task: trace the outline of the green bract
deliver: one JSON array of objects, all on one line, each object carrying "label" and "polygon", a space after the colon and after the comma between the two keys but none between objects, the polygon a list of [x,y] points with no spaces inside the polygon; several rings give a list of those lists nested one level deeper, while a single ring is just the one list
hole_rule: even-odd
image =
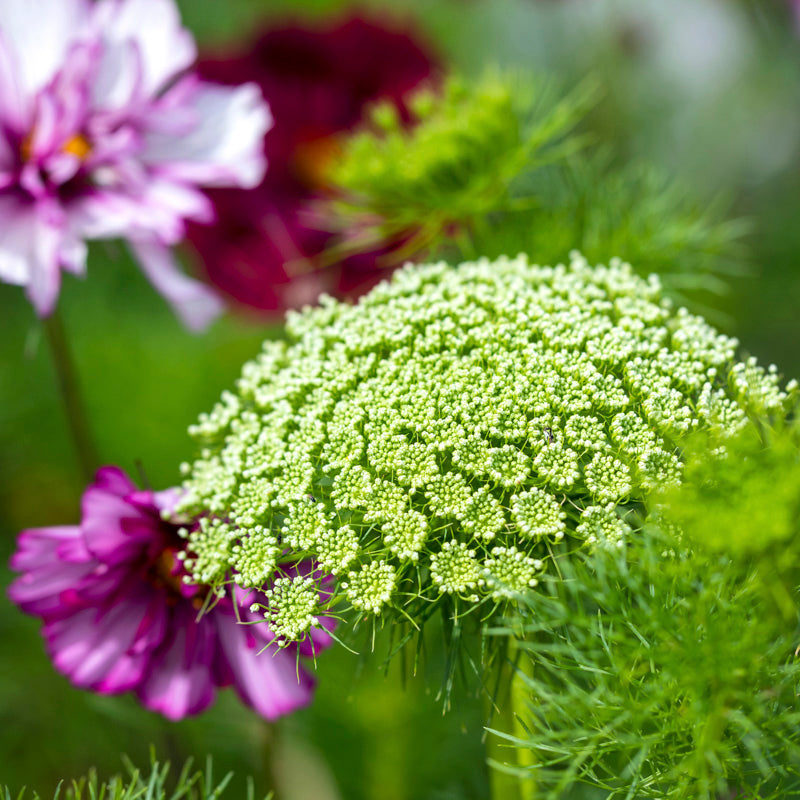
[{"label": "green bract", "polygon": [[188,537],[186,565],[199,583],[260,585],[281,564],[311,557],[336,578],[324,608],[313,608],[310,580],[283,580],[271,593],[265,615],[286,639],[304,634],[322,611],[352,608],[369,615],[398,614],[416,623],[444,598],[461,613],[482,602],[486,613],[534,587],[556,551],[583,546],[621,546],[631,531],[627,518],[655,487],[680,481],[682,464],[677,442],[690,430],[707,429],[726,436],[747,425],[747,414],[781,413],[787,400],[774,371],[734,359],[737,342],[663,298],[657,278],[639,279],[627,264],[592,267],[575,254],[569,266],[532,266],[525,258],[405,267],[353,306],[325,298],[320,307],[289,315],[288,342],[267,342],[262,355],[245,366],[235,394],[226,392],[218,406],[192,429],[203,450],[188,472],[181,512],[208,515]]}]

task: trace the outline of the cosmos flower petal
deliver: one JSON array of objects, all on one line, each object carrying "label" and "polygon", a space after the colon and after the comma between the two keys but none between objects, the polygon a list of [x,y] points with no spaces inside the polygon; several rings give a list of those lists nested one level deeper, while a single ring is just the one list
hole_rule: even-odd
[{"label": "cosmos flower petal", "polygon": [[262,179],[266,168],[266,163],[262,154],[262,139],[272,125],[272,119],[259,88],[255,84],[247,83],[234,89],[210,84],[199,84],[191,99],[199,124],[185,136],[176,137],[166,133],[157,132],[150,135],[145,144],[143,159],[152,165],[167,164],[169,175],[177,179],[209,186],[224,186],[237,185],[244,188],[256,186]]},{"label": "cosmos flower petal", "polygon": [[[38,209],[28,218],[31,229],[29,244],[30,248],[29,263],[30,269],[27,284],[27,294],[38,314],[43,317],[48,316],[55,306],[61,284],[60,265],[61,247],[65,237],[64,223],[56,209],[52,208],[45,211]],[[55,215],[47,212],[56,211]]]},{"label": "cosmos flower petal", "polygon": [[70,592],[62,598],[72,608],[92,606],[99,608],[115,604],[123,599],[118,594],[119,589],[130,576],[131,564],[123,564],[112,566],[99,563],[85,581],[74,585]]},{"label": "cosmos flower petal", "polygon": [[122,603],[112,606],[103,613],[94,608],[86,608],[66,618],[52,621],[45,626],[44,634],[49,644],[55,666],[76,685],[106,694],[122,692],[135,687],[142,679],[150,661],[150,651],[163,640],[166,628],[163,605],[153,604],[152,592],[148,598],[140,589],[130,597],[131,603]]},{"label": "cosmos flower petal", "polygon": [[13,173],[15,169],[14,162],[15,155],[13,149],[5,139],[0,138],[0,190],[4,189],[13,184],[15,177]]},{"label": "cosmos flower petal", "polygon": [[160,510],[169,510],[173,509],[182,493],[180,489],[176,488],[171,488],[164,490],[150,493],[153,505]]},{"label": "cosmos flower petal", "polygon": [[[20,83],[14,51],[7,40],[7,34],[0,27],[0,96],[2,100],[0,107],[0,121],[6,124],[12,131],[19,132],[25,126],[30,104]],[[0,136],[0,168],[9,166],[9,157],[13,151],[10,144]]]},{"label": "cosmos flower petal", "polygon": [[259,654],[260,647],[246,625],[231,624],[231,620],[216,617],[217,631],[222,651],[233,676],[236,690],[245,702],[266,718],[271,720],[308,704],[313,696],[313,680],[306,670],[298,664],[295,649],[280,650],[271,648]]},{"label": "cosmos flower petal", "polygon": [[150,667],[153,650],[164,638],[167,629],[166,606],[153,603],[153,598],[137,597],[135,593],[126,603],[120,603],[102,611],[93,606],[78,610],[68,616],[51,620],[46,624],[43,632],[57,669],[68,677],[75,685],[105,694],[117,693],[138,687]]},{"label": "cosmos flower petal", "polygon": [[177,8],[171,0],[107,0],[95,6],[95,23],[107,41],[118,46],[123,43],[135,43],[141,54],[143,91],[152,94],[158,93],[180,73],[190,67],[196,56],[196,49],[192,36],[182,25]]},{"label": "cosmos flower petal", "polygon": [[[17,541],[17,550],[12,557],[9,565],[16,571],[36,570],[48,566],[48,562],[67,560],[77,563],[91,562],[93,559],[83,543],[80,526],[56,526],[30,529],[21,532]],[[65,558],[65,552],[77,553],[71,558]],[[69,545],[69,551],[65,550],[65,545]]]},{"label": "cosmos flower petal", "polygon": [[213,209],[207,197],[201,192],[186,183],[165,176],[159,179],[152,180],[147,186],[143,197],[146,201],[148,207],[158,214],[162,214],[167,217],[172,217],[175,221],[176,232],[173,236],[175,240],[183,236],[183,218],[189,218],[201,221],[209,221],[213,216]]},{"label": "cosmos flower petal", "polygon": [[211,666],[214,648],[213,627],[206,618],[196,623],[192,608],[182,608],[177,613],[179,618],[173,622],[171,640],[151,666],[148,675],[138,688],[137,693],[143,704],[150,709],[161,713],[168,718],[176,720],[188,715],[198,713],[210,705],[214,698],[215,691]]},{"label": "cosmos flower petal", "polygon": [[74,235],[72,231],[68,229],[64,231],[60,251],[60,262],[63,269],[75,275],[84,275],[86,271],[86,265],[88,253],[88,247],[85,241]]},{"label": "cosmos flower petal", "polygon": [[94,108],[108,111],[127,108],[142,93],[143,69],[141,54],[135,41],[122,42],[119,47],[104,47],[91,88],[91,103]]},{"label": "cosmos flower petal", "polygon": [[105,466],[97,470],[93,486],[101,489],[122,498],[138,489],[135,485],[123,470],[115,466]]},{"label": "cosmos flower petal", "polygon": [[93,484],[85,491],[82,502],[83,517],[82,534],[87,547],[98,560],[107,564],[117,564],[130,560],[152,536],[145,519],[140,522],[141,512],[124,498]]},{"label": "cosmos flower petal", "polygon": [[4,0],[0,27],[3,31],[5,40],[12,47],[18,79],[21,87],[28,97],[32,97],[54,77],[62,64],[67,50],[81,31],[87,20],[89,5],[85,0]]},{"label": "cosmos flower petal", "polygon": [[193,279],[181,272],[173,255],[169,249],[155,241],[132,241],[132,248],[145,274],[155,287],[171,304],[180,318],[189,329],[195,331],[203,330],[222,312],[224,305],[217,295],[206,285]]},{"label": "cosmos flower petal", "polygon": [[146,234],[157,237],[163,241],[179,240],[182,226],[180,220],[157,205],[143,201],[143,194],[134,194],[123,191],[111,191],[97,189],[78,202],[73,210],[73,218],[78,229],[87,239],[112,239],[126,234],[142,236]]},{"label": "cosmos flower petal", "polygon": [[32,238],[35,233],[36,221],[34,214],[14,198],[0,196],[0,218],[6,222],[0,229],[0,280],[17,285],[25,285],[29,279],[31,270],[29,256]]},{"label": "cosmos flower petal", "polygon": [[95,42],[78,42],[70,47],[65,56],[65,62],[46,91],[36,96],[35,122],[28,134],[30,154],[34,159],[50,157],[57,161],[67,157],[73,164],[72,170],[65,175],[54,173],[52,161],[46,167],[51,181],[60,184],[72,179],[82,161],[82,157],[71,153],[64,153],[63,147],[80,132],[89,109],[90,87],[95,78],[99,49]]},{"label": "cosmos flower petal", "polygon": [[55,303],[60,285],[60,265],[64,252],[73,260],[77,254],[72,245],[73,240],[67,226],[67,222],[61,209],[49,200],[34,203],[22,201],[13,196],[0,196],[0,261],[0,281],[26,286],[28,295],[40,315],[45,316],[50,313]]},{"label": "cosmos flower petal", "polygon": [[168,609],[157,594],[153,593],[146,611],[133,636],[132,642],[121,656],[117,658],[101,678],[96,687],[97,691],[105,694],[118,693],[136,688],[146,675],[151,664],[152,653],[164,640],[169,628]]},{"label": "cosmos flower petal", "polygon": [[162,177],[149,179],[145,185],[133,185],[124,190],[97,189],[80,200],[73,212],[74,224],[84,237],[95,239],[106,239],[123,236],[131,240],[156,238],[165,244],[174,244],[181,240],[185,231],[184,219],[189,218],[201,221],[209,221],[213,215],[213,208],[205,195],[193,187],[181,182]]},{"label": "cosmos flower petal", "polygon": [[57,564],[22,576],[12,583],[8,590],[8,595],[11,600],[27,613],[53,619],[62,617],[66,613],[73,613],[76,606],[82,606],[82,602],[74,602],[76,596],[73,590],[91,576],[94,567],[90,564]]},{"label": "cosmos flower petal", "polygon": [[73,597],[75,587],[81,585],[95,568],[96,564],[83,543],[79,526],[62,526],[58,527],[23,530],[18,539],[18,549],[10,561],[13,570],[25,573],[14,581],[8,589],[9,598],[26,612],[47,618],[60,615]]}]

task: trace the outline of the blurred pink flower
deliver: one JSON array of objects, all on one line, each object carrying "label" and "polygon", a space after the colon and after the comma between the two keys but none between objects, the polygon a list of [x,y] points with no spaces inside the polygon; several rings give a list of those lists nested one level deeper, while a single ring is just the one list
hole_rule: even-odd
[{"label": "blurred pink flower", "polygon": [[[248,610],[253,602],[268,602],[261,592],[233,587],[198,618],[208,592],[205,587],[183,583],[184,570],[176,556],[183,546],[177,526],[163,520],[160,512],[174,503],[176,490],[157,493],[138,490],[121,469],[105,466],[83,495],[81,525],[26,530],[21,533],[11,567],[22,574],[10,587],[9,596],[23,610],[44,620],[43,634],[55,666],[77,686],[108,695],[134,690],[144,706],[175,720],[201,711],[212,703],[217,687],[233,685],[243,700],[263,717],[273,719],[311,702],[314,679],[297,661],[297,655],[313,656],[332,641],[324,630],[313,628],[311,637],[301,644],[280,649],[275,646],[260,654],[275,638],[261,616]],[[323,617],[321,622],[331,628],[332,620]]]},{"label": "blurred pink flower", "polygon": [[186,221],[210,222],[214,210],[199,186],[257,186],[266,167],[260,144],[272,120],[258,88],[252,84],[230,88],[212,85],[187,72],[196,57],[194,40],[182,26],[173,0],[3,0],[0,18],[0,280],[23,286],[39,315],[47,316],[56,305],[62,269],[75,274],[85,273],[87,240],[127,238],[145,274],[191,328],[203,328],[222,308],[212,290],[181,273],[169,249],[184,237]]},{"label": "blurred pink flower", "polygon": [[321,290],[338,295],[364,291],[388,273],[378,265],[378,252],[353,257],[326,268],[316,258],[329,244],[332,236],[309,225],[305,214],[315,193],[326,185],[326,169],[337,154],[336,136],[360,122],[366,104],[381,98],[393,99],[402,107],[402,97],[437,70],[433,56],[409,31],[385,27],[377,21],[352,18],[329,28],[312,29],[299,25],[271,29],[262,34],[246,52],[201,60],[198,66],[202,76],[231,85],[250,79],[260,85],[275,115],[275,124],[264,139],[264,152],[271,169],[254,192],[218,188],[209,193],[218,219],[214,226],[190,225],[189,236],[212,283],[242,304],[264,310],[279,310],[315,301]]}]

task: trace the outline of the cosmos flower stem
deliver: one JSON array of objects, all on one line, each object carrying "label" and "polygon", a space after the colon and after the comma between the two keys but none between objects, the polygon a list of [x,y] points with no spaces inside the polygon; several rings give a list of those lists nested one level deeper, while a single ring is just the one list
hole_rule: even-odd
[{"label": "cosmos flower stem", "polygon": [[[259,728],[260,756],[262,767],[262,773],[265,787],[271,792],[271,800],[282,800],[282,795],[279,777],[276,773],[274,767],[279,746],[278,740],[280,731],[278,725],[259,719],[258,724]],[[268,658],[270,654],[263,654]]]},{"label": "cosmos flower stem", "polygon": [[162,740],[162,752],[166,755],[168,762],[174,765],[180,765],[186,761],[188,755],[175,728],[175,722],[165,718],[161,720]]},{"label": "cosmos flower stem", "polygon": [[42,320],[45,334],[51,354],[67,423],[82,475],[87,481],[91,481],[99,463],[93,438],[89,426],[81,392],[77,373],[62,319],[57,310]]}]

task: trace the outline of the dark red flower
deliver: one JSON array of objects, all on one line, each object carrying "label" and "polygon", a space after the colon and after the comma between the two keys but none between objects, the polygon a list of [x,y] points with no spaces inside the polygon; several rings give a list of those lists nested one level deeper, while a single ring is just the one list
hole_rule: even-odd
[{"label": "dark red flower", "polygon": [[247,52],[224,58],[205,58],[198,66],[203,77],[226,84],[258,83],[269,102],[275,121],[263,144],[270,167],[263,182],[254,190],[213,189],[209,193],[218,216],[215,225],[192,225],[188,236],[211,282],[242,304],[265,310],[279,310],[313,301],[322,290],[339,295],[365,290],[387,273],[376,264],[377,253],[360,255],[326,268],[316,259],[330,242],[330,234],[310,227],[304,212],[325,181],[326,167],[337,154],[336,135],[358,123],[367,104],[380,98],[394,99],[402,109],[402,97],[435,71],[434,59],[408,31],[391,30],[366,19],[352,18],[335,26],[317,30],[298,25],[272,29],[262,34]]}]

